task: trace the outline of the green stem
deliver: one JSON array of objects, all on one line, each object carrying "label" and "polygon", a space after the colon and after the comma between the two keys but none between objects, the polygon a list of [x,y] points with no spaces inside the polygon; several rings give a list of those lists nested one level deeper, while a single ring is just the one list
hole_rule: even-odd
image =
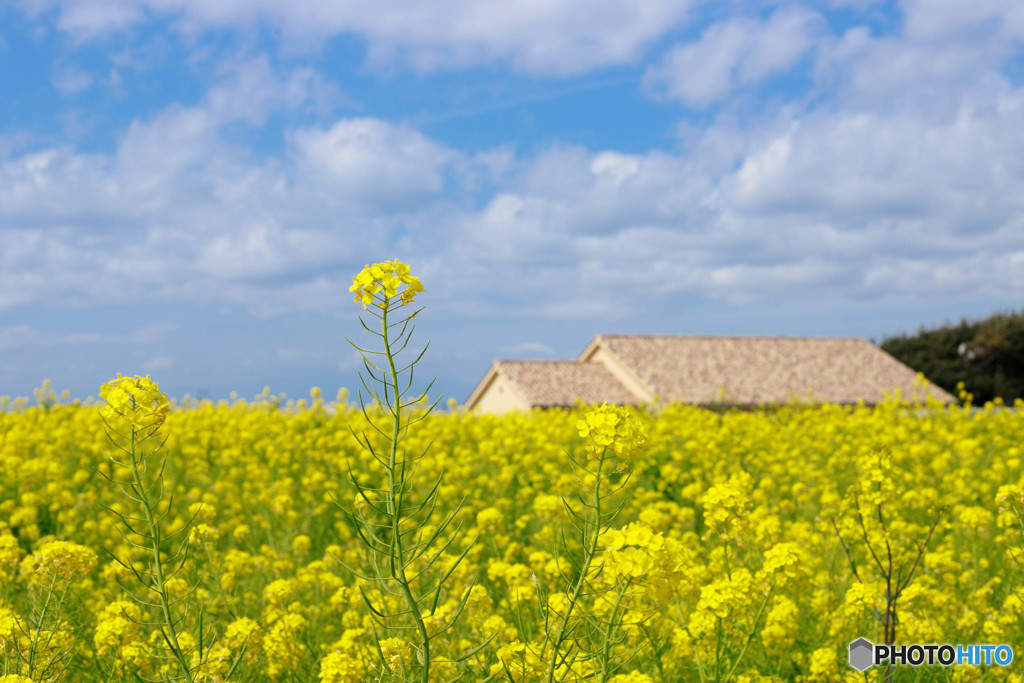
[{"label": "green stem", "polygon": [[617,593],[605,632],[602,652],[601,665],[601,683],[607,679],[612,646],[612,640],[616,625],[616,621],[623,597],[632,581],[632,578],[628,578],[620,587]]},{"label": "green stem", "polygon": [[770,589],[759,607],[757,612],[749,634],[740,652],[726,675],[723,683],[727,683],[729,681],[741,662],[750,644],[755,636],[758,632],[757,626],[774,590]]},{"label": "green stem", "polygon": [[166,628],[165,638],[188,683],[193,683],[193,677],[189,666],[180,647],[167,593],[163,573],[162,563],[160,557],[160,533],[159,522],[154,514],[147,489],[139,474],[139,462],[136,456],[136,430],[132,427],[131,432],[129,453],[130,457],[134,489],[142,504],[148,528],[153,560],[153,570],[155,581],[155,591],[159,597],[162,614]]},{"label": "green stem", "polygon": [[405,464],[403,459],[396,489],[396,470],[399,466],[398,457],[398,448],[401,426],[401,393],[399,387],[399,379],[388,335],[387,317],[390,301],[386,301],[384,306],[382,317],[382,330],[385,351],[389,366],[393,396],[393,420],[389,459],[389,493],[387,503],[392,516],[392,549],[391,566],[393,578],[398,582],[420,634],[423,670],[421,677],[422,683],[429,683],[430,653],[429,636],[417,602],[412,593],[406,573],[406,567],[400,529],[401,515],[401,505],[405,487]]},{"label": "green stem", "polygon": [[[54,612],[57,617],[62,613],[63,605],[70,587],[70,578],[64,583],[55,607]],[[43,650],[49,650],[54,637],[57,633],[55,623],[55,628],[49,630],[46,640],[43,644]],[[46,667],[37,672],[43,679],[48,678],[49,672],[51,667],[60,662],[59,658],[56,662],[52,661],[48,662]],[[43,625],[40,621],[40,630]]]},{"label": "green stem", "polygon": [[[232,604],[231,598],[223,587],[219,579],[215,582],[224,602],[228,613],[233,619],[237,619],[237,615]],[[202,544],[208,566],[215,566],[216,564],[207,545]],[[219,567],[216,572],[217,576],[223,576],[223,573]]]},{"label": "green stem", "polygon": [[54,572],[47,590],[47,593],[39,619],[38,619],[29,652],[28,661],[28,676],[31,678],[34,673],[34,664],[38,646],[39,637],[44,624],[45,620],[53,593],[54,586],[58,576],[58,572]]},{"label": "green stem", "polygon": [[597,550],[601,524],[601,498],[600,494],[601,474],[606,452],[602,450],[598,460],[594,486],[594,520],[592,532],[590,539],[584,538],[584,551],[581,569],[564,614],[553,641],[553,650],[546,679],[547,683],[553,683],[558,662],[559,654],[566,635],[566,631],[573,611],[587,582],[590,567]]},{"label": "green stem", "polygon": [[[692,643],[693,637],[689,630],[686,619],[683,613],[678,593],[673,592],[674,605],[680,626],[690,637]],[[699,676],[699,680],[703,683],[706,679],[704,672],[704,665],[701,660],[699,648],[697,644],[693,643],[694,658],[696,662],[696,669]]]},{"label": "green stem", "polygon": [[716,617],[717,622],[716,633],[715,665],[714,668],[714,679],[715,683],[721,683],[720,673],[722,660],[722,650],[723,628],[722,623],[723,621],[721,617]]}]

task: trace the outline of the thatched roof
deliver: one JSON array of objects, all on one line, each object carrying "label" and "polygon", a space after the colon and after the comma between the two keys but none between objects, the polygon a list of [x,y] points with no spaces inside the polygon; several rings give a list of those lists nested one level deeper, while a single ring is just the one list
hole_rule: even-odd
[{"label": "thatched roof", "polygon": [[[918,374],[866,340],[857,338],[716,337],[644,336],[597,336],[580,360],[584,360],[591,348],[602,346],[654,394],[666,400],[700,404],[723,403],[748,405],[810,399],[834,403],[881,402],[885,393],[900,387],[906,399],[916,392],[922,400],[925,392],[913,385]],[[954,397],[932,384],[927,391],[940,401],[952,401]]]},{"label": "thatched roof", "polygon": [[637,404],[637,397],[627,390],[604,365],[571,361],[549,361],[545,360],[523,361],[495,361],[494,368],[509,378],[531,406],[545,407],[571,405],[578,399],[586,403],[600,403],[606,401],[610,403]]},{"label": "thatched roof", "polygon": [[899,390],[903,398],[924,400],[926,395],[946,403],[956,399],[938,386],[920,387],[917,373],[868,341],[857,338],[718,337],[601,335],[596,336],[576,361],[496,361],[466,403],[468,407],[499,411],[571,405],[578,400],[588,403],[637,404],[656,399],[702,405],[733,405],[750,406],[801,401],[853,404],[860,401],[875,405]]}]

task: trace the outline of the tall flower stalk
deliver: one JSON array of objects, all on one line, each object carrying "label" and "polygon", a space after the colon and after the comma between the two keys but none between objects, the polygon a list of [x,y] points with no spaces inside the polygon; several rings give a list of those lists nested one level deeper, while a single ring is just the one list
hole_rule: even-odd
[{"label": "tall flower stalk", "polygon": [[[582,596],[620,589],[597,586],[597,581],[604,567],[597,560],[601,550],[599,542],[609,531],[626,501],[612,502],[628,483],[628,460],[639,457],[646,440],[642,425],[636,417],[624,408],[603,405],[584,416],[577,424],[578,433],[585,439],[586,462],[573,461],[583,490],[577,499],[582,507],[575,508],[566,501],[565,506],[573,520],[582,549],[578,570],[567,588],[565,607],[561,614],[548,614],[546,618],[552,626],[547,630],[551,651],[547,655],[545,682],[550,683],[567,679],[574,661],[587,649],[592,650],[584,656],[594,661],[602,681],[607,678],[611,648],[615,640],[615,631],[621,594],[616,597],[610,620],[590,630],[599,634],[596,646],[589,644],[579,635],[585,619],[577,612]],[[568,555],[570,550],[563,537],[563,551]]]},{"label": "tall flower stalk", "polygon": [[[171,500],[161,509],[165,496],[164,472],[167,456],[154,457],[161,444],[150,450],[143,445],[155,438],[165,419],[169,407],[167,397],[149,377],[123,377],[119,376],[103,385],[99,396],[106,402],[101,411],[110,441],[122,455],[110,459],[121,471],[101,474],[137,506],[139,517],[112,510],[121,520],[128,533],[121,531],[124,540],[150,559],[140,566],[132,557],[114,558],[130,571],[150,594],[148,601],[129,591],[129,596],[144,609],[154,609],[158,614],[157,620],[144,624],[158,627],[167,650],[163,658],[170,660],[178,671],[177,679],[193,683],[196,679],[196,672],[203,661],[203,633],[200,634],[198,651],[193,658],[198,666],[190,666],[189,659],[194,653],[181,646],[184,616],[179,606],[184,598],[175,598],[169,593],[168,582],[183,570],[187,559],[188,533],[192,519],[175,532],[167,533],[163,524],[171,509]],[[177,547],[169,555],[161,548],[169,543]]]},{"label": "tall flower stalk", "polygon": [[[934,517],[928,527],[910,521],[906,508],[902,505],[895,484],[904,479],[894,473],[892,454],[887,446],[877,444],[862,461],[864,476],[848,493],[853,519],[843,521],[843,527],[853,530],[851,539],[844,538],[843,529],[836,520],[832,520],[833,527],[846,556],[852,574],[858,584],[865,584],[865,578],[871,579],[872,568],[877,570],[877,577],[884,586],[884,606],[873,611],[882,628],[882,644],[891,645],[897,642],[897,627],[899,623],[897,603],[912,581],[945,511],[941,508],[933,512]],[[859,571],[853,550],[854,543],[861,541],[870,561],[861,564]],[[890,683],[895,675],[892,663],[888,661],[881,680]],[[907,532],[915,532],[919,538],[914,538]]]},{"label": "tall flower stalk", "polygon": [[[352,572],[374,586],[381,595],[397,597],[405,608],[389,611],[382,601],[375,601],[360,587],[370,614],[380,629],[404,631],[414,637],[415,661],[400,666],[401,680],[431,681],[432,640],[456,622],[470,593],[467,589],[454,616],[435,633],[429,632],[426,618],[434,615],[447,582],[470,548],[444,566],[434,568],[455,540],[457,530],[450,527],[461,504],[434,523],[442,474],[427,489],[427,493],[417,501],[413,473],[416,464],[428,451],[409,454],[403,446],[410,426],[426,418],[440,398],[412,417],[408,411],[413,405],[424,403],[432,382],[415,399],[407,399],[412,384],[414,368],[429,344],[410,362],[402,366],[398,358],[408,347],[415,326],[409,323],[422,310],[406,311],[423,287],[404,262],[392,261],[367,266],[354,279],[351,289],[357,302],[379,322],[373,328],[360,318],[364,331],[378,338],[383,350],[371,350],[350,342],[362,355],[368,379],[360,374],[364,390],[383,416],[378,418],[368,409],[362,390],[359,394],[360,405],[367,422],[383,442],[364,433],[355,435],[361,446],[369,452],[384,472],[381,486],[367,486],[353,473],[349,473],[356,492],[357,506],[347,514],[358,536],[370,551],[371,574]],[[381,670],[394,672],[395,668],[381,653]]]},{"label": "tall flower stalk", "polygon": [[[38,548],[22,560],[22,573],[29,578],[29,594],[33,604],[33,610],[28,624],[23,624],[12,614],[13,620],[20,632],[19,637],[13,638],[11,645],[21,663],[16,665],[16,670],[24,671],[29,680],[61,681],[70,662],[73,647],[63,614],[66,599],[73,584],[82,575],[87,576],[96,565],[97,557],[90,548],[63,541],[53,541]],[[5,652],[0,648],[0,663]]]}]

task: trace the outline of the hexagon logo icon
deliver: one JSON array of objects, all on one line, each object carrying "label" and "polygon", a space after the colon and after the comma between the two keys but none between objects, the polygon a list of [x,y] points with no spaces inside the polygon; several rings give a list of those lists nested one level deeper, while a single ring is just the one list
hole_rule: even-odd
[{"label": "hexagon logo icon", "polygon": [[862,637],[850,643],[849,648],[849,665],[853,668],[859,671],[864,671],[873,666],[873,658],[874,645],[866,639]]}]

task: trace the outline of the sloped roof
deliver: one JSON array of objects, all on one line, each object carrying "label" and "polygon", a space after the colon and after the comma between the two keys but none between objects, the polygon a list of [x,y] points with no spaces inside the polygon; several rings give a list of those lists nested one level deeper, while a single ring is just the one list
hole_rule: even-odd
[{"label": "sloped roof", "polygon": [[[588,349],[603,345],[657,395],[666,400],[700,404],[725,403],[750,405],[808,398],[835,403],[882,402],[885,393],[901,387],[905,398],[922,391],[914,386],[915,372],[866,340],[854,338],[716,337],[636,336],[602,335],[597,337]],[[953,397],[939,387],[930,385],[929,393],[939,400],[952,401]]]},{"label": "sloped roof", "polygon": [[616,379],[609,370],[602,365],[594,363],[582,363],[575,361],[503,361],[495,361],[494,368],[509,378],[531,406],[570,406],[578,399],[586,403],[601,403],[636,404],[638,399]]}]

